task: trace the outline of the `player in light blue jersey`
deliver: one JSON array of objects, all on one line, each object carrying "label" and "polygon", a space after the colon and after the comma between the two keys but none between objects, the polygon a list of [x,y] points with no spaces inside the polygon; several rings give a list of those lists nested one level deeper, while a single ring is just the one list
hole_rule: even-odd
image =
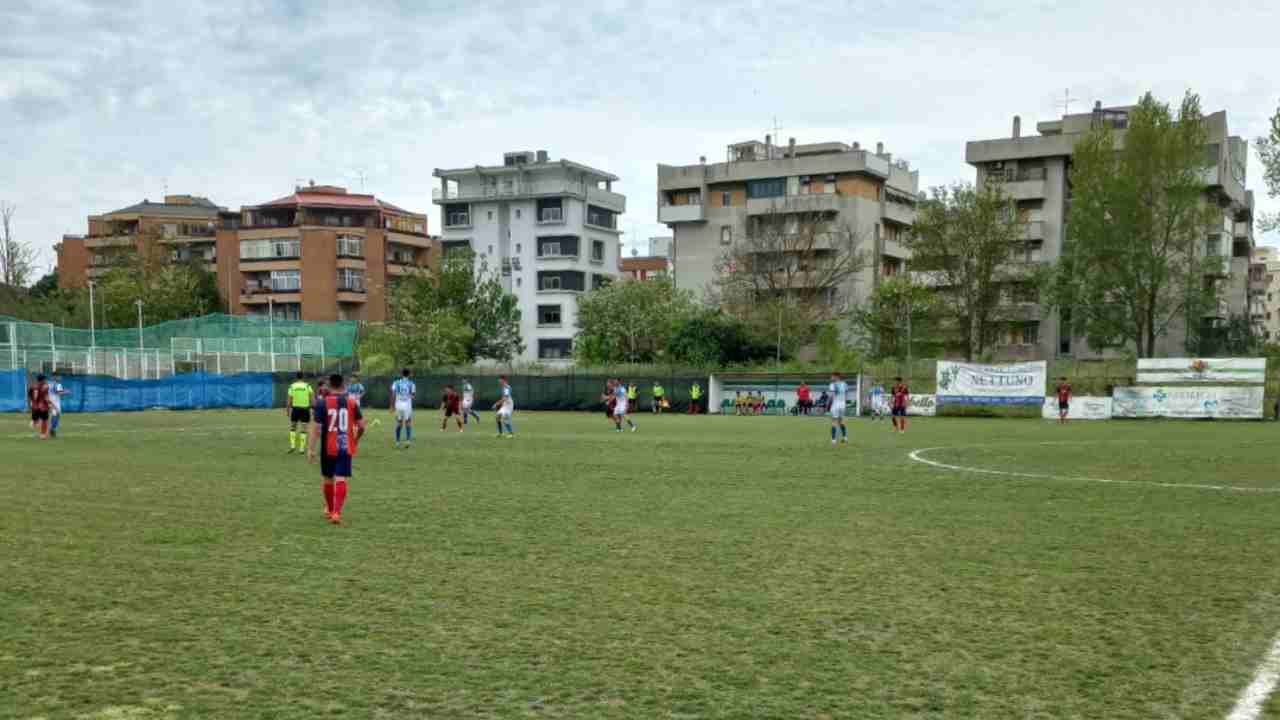
[{"label": "player in light blue jersey", "polygon": [[353,373],[347,385],[347,395],[355,399],[358,404],[362,404],[362,398],[366,391],[365,386],[361,383],[359,373]]},{"label": "player in light blue jersey", "polygon": [[[394,382],[391,387],[391,411],[394,415],[396,421],[395,436],[397,449],[411,445],[412,439],[412,427],[413,401],[416,394],[416,385],[410,378],[410,370],[406,367],[402,372],[402,377]],[[404,445],[401,444],[402,429],[405,437]]]},{"label": "player in light blue jersey", "polygon": [[831,434],[831,442],[834,447],[838,443],[837,434],[839,434],[839,443],[847,443],[847,428],[844,421],[844,416],[847,404],[848,386],[842,379],[840,374],[833,372],[831,376],[831,382],[828,388],[830,399],[830,414],[832,419]]},{"label": "player in light blue jersey", "polygon": [[468,379],[463,379],[462,384],[462,403],[461,405],[464,425],[468,423],[470,417],[474,417],[478,423],[481,419],[479,415],[474,409],[474,389]]},{"label": "player in light blue jersey", "polygon": [[869,397],[871,408],[871,414],[874,420],[883,420],[886,408],[885,397],[885,391],[882,384],[873,379],[873,384],[869,392]]},{"label": "player in light blue jersey", "polygon": [[60,374],[54,373],[48,386],[48,393],[50,417],[49,434],[51,438],[57,438],[62,412],[62,397],[71,393],[61,383]]},{"label": "player in light blue jersey", "polygon": [[511,388],[506,379],[503,375],[500,379],[500,399],[495,403],[494,407],[499,438],[507,437],[514,438],[514,433],[511,420],[514,408],[514,400]]},{"label": "player in light blue jersey", "polygon": [[615,402],[613,419],[615,424],[616,432],[623,432],[622,427],[623,420],[625,420],[632,432],[636,432],[638,428],[630,418],[628,414],[630,401],[629,398],[629,389],[627,385],[618,380],[614,383],[614,390],[613,390]]}]

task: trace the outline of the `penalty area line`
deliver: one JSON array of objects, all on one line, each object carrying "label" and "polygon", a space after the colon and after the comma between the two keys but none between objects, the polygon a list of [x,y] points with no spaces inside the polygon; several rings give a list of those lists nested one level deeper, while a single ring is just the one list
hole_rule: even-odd
[{"label": "penalty area line", "polygon": [[[1266,494],[1280,492],[1280,488],[1259,488],[1219,485],[1187,483],[1171,483],[1152,481],[1116,479],[1010,471],[964,466],[945,463],[924,457],[926,453],[970,447],[991,447],[986,445],[972,445],[970,446],[944,446],[918,449],[907,454],[911,460],[940,469],[961,472],[1017,478],[1044,480],[1158,487],[1184,489],[1211,490],[1215,491]],[[1028,443],[1034,445],[1060,444],[1062,443]]]},{"label": "penalty area line", "polygon": [[1261,716],[1264,705],[1280,680],[1280,634],[1272,644],[1268,654],[1259,665],[1250,684],[1242,691],[1226,720],[1255,720]]}]

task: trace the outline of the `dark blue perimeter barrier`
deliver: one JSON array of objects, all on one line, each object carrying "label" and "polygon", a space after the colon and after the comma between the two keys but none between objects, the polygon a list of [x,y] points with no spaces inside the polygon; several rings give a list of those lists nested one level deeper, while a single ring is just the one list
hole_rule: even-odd
[{"label": "dark blue perimeter barrier", "polygon": [[[250,373],[224,376],[198,372],[159,379],[127,380],[104,376],[62,376],[61,383],[70,393],[62,398],[63,412],[111,412],[144,410],[155,408],[179,410],[230,408],[272,408],[273,380],[270,373]],[[22,370],[0,373],[0,411],[22,411],[26,409],[26,394],[27,379]]]}]

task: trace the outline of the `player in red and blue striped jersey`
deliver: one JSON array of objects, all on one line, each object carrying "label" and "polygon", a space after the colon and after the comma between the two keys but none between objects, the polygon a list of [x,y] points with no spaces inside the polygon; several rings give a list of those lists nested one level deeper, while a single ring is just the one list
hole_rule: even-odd
[{"label": "player in red and blue striped jersey", "polygon": [[332,524],[340,524],[342,508],[347,495],[349,481],[352,475],[352,466],[359,442],[365,431],[365,423],[361,413],[359,402],[345,391],[343,379],[339,373],[329,377],[328,394],[317,399],[313,412],[314,421],[310,433],[308,445],[308,460],[314,463],[319,452],[327,517]]}]

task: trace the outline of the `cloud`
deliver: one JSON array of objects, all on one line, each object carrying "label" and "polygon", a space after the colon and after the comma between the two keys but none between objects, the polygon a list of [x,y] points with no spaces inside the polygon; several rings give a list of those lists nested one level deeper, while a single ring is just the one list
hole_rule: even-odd
[{"label": "cloud", "polygon": [[[762,136],[775,120],[797,140],[880,141],[921,171],[923,186],[973,178],[962,157],[965,140],[1004,136],[1015,113],[1029,126],[1059,114],[1063,90],[1070,87],[1078,111],[1097,98],[1110,105],[1134,100],[1146,89],[1173,100],[1189,88],[1202,93],[1206,110],[1228,109],[1232,131],[1251,138],[1263,131],[1280,93],[1274,70],[1274,35],[1280,9],[1230,0],[1168,12],[1167,2],[1087,0],[1074,4],[1002,0],[981,3],[859,1],[812,3],[729,0],[576,3],[532,2],[215,2],[11,2],[0,8],[0,150],[9,161],[0,167],[0,198],[17,204],[20,235],[46,251],[65,231],[85,231],[85,217],[174,191],[201,194],[232,207],[282,196],[301,178],[360,186],[402,206],[431,212],[432,168],[497,162],[504,150],[541,149],[618,173],[631,208],[622,222],[629,238],[668,234],[655,220],[656,164],[716,159],[728,143]],[[1256,162],[1249,171],[1262,199]]]}]

